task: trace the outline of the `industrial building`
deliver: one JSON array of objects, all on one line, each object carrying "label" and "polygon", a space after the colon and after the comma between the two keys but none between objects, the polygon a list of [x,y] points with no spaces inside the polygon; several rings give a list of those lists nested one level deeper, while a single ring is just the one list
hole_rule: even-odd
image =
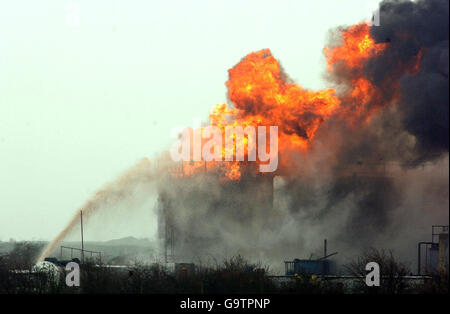
[{"label": "industrial building", "polygon": [[418,275],[424,274],[431,275],[441,273],[448,273],[449,267],[449,225],[432,225],[431,241],[427,242],[418,242],[418,269],[417,271]]},{"label": "industrial building", "polygon": [[[199,183],[197,176],[188,176],[179,178],[176,187],[169,187],[165,190],[160,192],[158,203],[158,233],[161,240],[161,245],[166,263],[194,261],[198,252],[216,252],[217,243],[221,243],[222,239],[220,235],[213,230],[213,226],[217,224],[228,227],[223,229],[229,230],[231,236],[250,242],[260,235],[250,233],[250,227],[254,230],[264,230],[271,227],[272,221],[268,222],[266,218],[273,208],[274,178],[273,174],[262,174],[250,166],[245,169],[245,173],[240,180],[219,180],[219,173],[212,171],[203,174],[202,178],[207,182],[209,180],[215,183],[215,193],[198,188],[193,188],[205,183]],[[188,208],[189,217],[184,217],[180,208]],[[204,230],[211,230],[206,238]]]}]

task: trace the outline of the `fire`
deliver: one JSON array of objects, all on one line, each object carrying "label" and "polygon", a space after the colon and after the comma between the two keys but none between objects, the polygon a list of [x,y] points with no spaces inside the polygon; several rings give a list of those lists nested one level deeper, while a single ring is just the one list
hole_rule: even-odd
[{"label": "fire", "polygon": [[424,51],[419,51],[416,56],[409,64],[402,64],[398,62],[393,62],[388,75],[375,84],[369,79],[365,73],[365,67],[371,59],[386,53],[389,47],[389,42],[380,43],[376,43],[370,34],[370,26],[364,23],[351,26],[341,32],[342,44],[332,48],[325,46],[324,51],[327,62],[327,70],[330,72],[343,72],[350,77],[350,89],[345,92],[340,98],[347,106],[342,106],[337,114],[344,120],[348,121],[353,126],[359,127],[360,123],[368,122],[374,114],[381,108],[390,103],[396,103],[401,97],[399,80],[405,73],[416,74],[419,70],[421,60]]},{"label": "fire", "polygon": [[[280,169],[288,169],[290,152],[308,152],[320,124],[333,115],[338,117],[352,125],[357,126],[368,121],[376,111],[384,106],[387,101],[395,101],[399,96],[399,77],[405,73],[414,73],[418,71],[423,51],[419,52],[413,64],[394,64],[395,77],[387,77],[381,85],[376,85],[364,74],[364,68],[369,60],[382,54],[388,49],[390,43],[376,43],[370,34],[370,26],[364,23],[348,27],[341,32],[342,44],[334,47],[325,47],[324,52],[327,62],[327,71],[332,72],[343,70],[347,74],[349,88],[338,98],[335,89],[329,89],[314,91],[305,89],[288,78],[282,69],[279,62],[273,57],[269,48],[247,54],[236,66],[228,70],[229,78],[226,84],[231,105],[223,104],[216,105],[211,111],[209,118],[210,125],[219,127],[223,133],[226,126],[278,126],[278,152],[280,156]],[[199,170],[206,171],[212,169],[223,172],[225,178],[231,180],[240,180],[244,168],[248,168],[249,162],[236,161],[235,157],[232,162],[228,161],[218,162],[184,162],[182,175],[191,175]],[[248,153],[247,144],[256,145],[245,136],[245,157]],[[390,90],[390,99],[386,100],[385,90]],[[223,147],[222,158],[224,159],[228,152]],[[232,156],[236,157],[235,149]]]},{"label": "fire", "polygon": [[305,90],[298,85],[290,81],[283,72],[279,63],[271,54],[270,50],[266,49],[249,54],[233,68],[229,70],[229,79],[226,84],[228,88],[228,95],[236,110],[236,121],[240,124],[276,125],[280,128],[281,136],[299,148],[306,149],[321,122],[333,113],[340,103],[333,89],[318,91]]},{"label": "fire", "polygon": [[369,34],[370,26],[364,23],[351,26],[341,33],[343,44],[332,48],[325,46],[324,52],[327,62],[327,70],[330,72],[336,71],[336,67],[344,67],[349,72],[355,74],[351,81],[351,88],[346,94],[341,97],[345,103],[350,103],[355,104],[351,107],[342,107],[339,114],[345,119],[354,124],[359,121],[368,121],[374,112],[378,109],[377,106],[369,106],[369,104],[379,104],[383,102],[379,101],[373,101],[380,97],[378,88],[365,78],[362,72],[365,64],[371,58],[383,52],[387,48],[387,43],[376,43]]},{"label": "fire", "polygon": [[[209,116],[210,124],[219,127],[224,135],[225,126],[278,126],[279,138],[279,155],[288,150],[307,151],[312,140],[320,124],[338,108],[340,101],[335,95],[334,89],[315,91],[307,90],[292,82],[283,71],[279,63],[272,55],[269,49],[264,49],[247,55],[236,66],[229,70],[229,79],[226,83],[228,90],[228,96],[233,105],[220,104],[214,107]],[[215,162],[214,168],[219,168],[223,171],[226,178],[233,180],[240,180],[242,173],[242,166],[248,164],[247,162]],[[184,162],[185,175],[201,168],[196,164]],[[245,157],[248,153],[247,144],[253,145],[256,143],[249,143],[248,137],[244,137],[245,146]],[[224,148],[222,154],[224,159],[226,152]],[[233,153],[236,156],[235,149]]]},{"label": "fire", "polygon": [[324,51],[327,61],[327,69],[331,72],[336,64],[342,63],[347,67],[355,69],[356,68],[361,69],[363,66],[366,60],[383,51],[386,47],[386,43],[376,43],[371,37],[369,32],[370,28],[366,23],[351,26],[346,30],[342,32],[343,44],[339,46],[331,48],[325,46]]}]

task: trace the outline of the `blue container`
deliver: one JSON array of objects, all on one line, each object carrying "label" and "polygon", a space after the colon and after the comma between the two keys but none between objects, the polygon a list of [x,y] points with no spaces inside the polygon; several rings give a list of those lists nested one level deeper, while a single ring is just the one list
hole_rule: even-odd
[{"label": "blue container", "polygon": [[306,260],[294,259],[294,261],[289,261],[285,262],[286,272],[286,276],[291,276],[296,274],[300,275],[300,274],[329,275],[329,260]]}]

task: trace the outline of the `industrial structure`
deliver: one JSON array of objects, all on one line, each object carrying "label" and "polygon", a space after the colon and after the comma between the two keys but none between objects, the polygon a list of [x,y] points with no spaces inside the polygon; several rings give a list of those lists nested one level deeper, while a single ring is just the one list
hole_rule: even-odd
[{"label": "industrial structure", "polygon": [[[165,263],[185,262],[194,260],[202,252],[213,253],[218,245],[224,241],[219,232],[215,232],[214,226],[220,224],[234,236],[247,244],[253,240],[266,230],[270,230],[282,218],[274,214],[274,202],[279,196],[274,194],[274,183],[276,178],[273,173],[259,173],[257,163],[248,162],[241,165],[241,176],[239,180],[221,180],[221,173],[214,167],[209,168],[206,162],[201,166],[195,168],[195,172],[188,173],[189,163],[181,162],[179,168],[175,170],[177,179],[173,186],[165,187],[159,191],[158,208],[158,232],[163,256]],[[394,193],[389,171],[393,164],[380,159],[365,162],[359,161],[338,169],[338,184],[349,189],[366,187],[388,196]],[[299,267],[312,273],[329,273],[332,262],[328,259],[326,251],[322,258],[315,260],[297,259],[293,261],[286,261],[286,273],[296,273]],[[382,210],[368,210],[360,218],[370,224],[373,220],[377,221],[385,218]],[[379,200],[374,204],[380,208],[388,207],[389,197]],[[214,191],[203,189],[200,184],[205,181],[214,184]],[[261,250],[270,250],[270,248],[257,248]],[[252,235],[250,230],[258,232]]]},{"label": "industrial structure", "polygon": [[330,260],[329,258],[339,253],[337,251],[328,255],[327,248],[327,241],[325,238],[324,243],[324,251],[323,256],[317,259],[297,259],[297,258],[292,261],[285,261],[285,276],[291,276],[303,274],[312,275],[319,275],[324,276],[329,275],[335,272],[335,265],[334,261]]},{"label": "industrial structure", "polygon": [[[221,240],[219,233],[211,231],[206,238],[203,230],[210,230],[212,225],[219,224],[229,226],[230,233],[244,241],[251,241],[251,237],[256,235],[250,234],[248,222],[251,221],[251,227],[263,230],[270,227],[271,222],[266,219],[273,208],[274,189],[273,184],[274,178],[273,174],[262,174],[251,164],[246,166],[243,174],[240,180],[220,180],[220,173],[214,170],[203,169],[203,177],[214,182],[216,190],[214,194],[200,188],[196,189],[191,187],[199,185],[196,176],[183,176],[179,178],[176,187],[171,187],[159,193],[158,206],[158,232],[165,263],[185,262],[196,258],[195,254],[200,251],[207,252],[213,252]],[[189,217],[184,217],[181,208],[188,208]],[[199,251],[192,251],[193,247]]]},{"label": "industrial structure", "polygon": [[418,268],[417,273],[419,275],[423,274],[430,275],[441,273],[448,273],[449,267],[449,225],[432,225],[431,242],[418,242]]}]

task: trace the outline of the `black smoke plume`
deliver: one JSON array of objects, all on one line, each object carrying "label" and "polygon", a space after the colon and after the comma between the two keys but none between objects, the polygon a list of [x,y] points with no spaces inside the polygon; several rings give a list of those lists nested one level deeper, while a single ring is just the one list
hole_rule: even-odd
[{"label": "black smoke plume", "polygon": [[383,1],[380,5],[380,26],[371,28],[371,34],[376,42],[389,42],[389,48],[382,54],[372,59],[366,68],[366,75],[378,86],[389,77],[396,76],[392,71],[397,63],[410,64],[420,51],[422,56],[418,72],[414,74],[407,74],[399,78],[401,86],[401,97],[399,105],[405,130],[415,137],[418,162],[433,159],[449,151],[449,27],[449,0],[420,0],[415,2],[407,1]]},{"label": "black smoke plume", "polygon": [[[267,181],[251,178],[252,188],[244,183],[231,183],[227,186],[215,182],[211,174],[162,186],[161,217],[168,212],[175,236],[175,255],[179,254],[178,258],[197,258],[206,253],[214,256],[240,253],[282,264],[281,260],[297,257],[321,256],[320,248],[323,238],[328,238],[330,245],[341,253],[341,260],[370,246],[392,248],[413,264],[417,242],[427,237],[432,224],[448,222],[448,168],[448,0],[425,0],[416,2],[406,1],[383,1],[380,5],[381,26],[371,26],[370,34],[377,43],[387,43],[387,48],[366,62],[361,71],[356,71],[337,65],[329,77],[331,83],[342,93],[342,106],[355,107],[354,99],[344,97],[355,76],[362,76],[381,91],[380,95],[367,103],[365,110],[369,111],[375,107],[379,109],[369,122],[355,130],[337,116],[324,122],[320,127],[311,151],[305,155],[293,152],[296,164],[291,169],[300,169],[274,180],[273,199],[267,196]],[[398,64],[412,66],[416,61],[418,55],[422,55],[416,71],[398,72]],[[164,237],[165,225],[161,222],[160,235]],[[339,41],[340,27],[334,40]]]}]

